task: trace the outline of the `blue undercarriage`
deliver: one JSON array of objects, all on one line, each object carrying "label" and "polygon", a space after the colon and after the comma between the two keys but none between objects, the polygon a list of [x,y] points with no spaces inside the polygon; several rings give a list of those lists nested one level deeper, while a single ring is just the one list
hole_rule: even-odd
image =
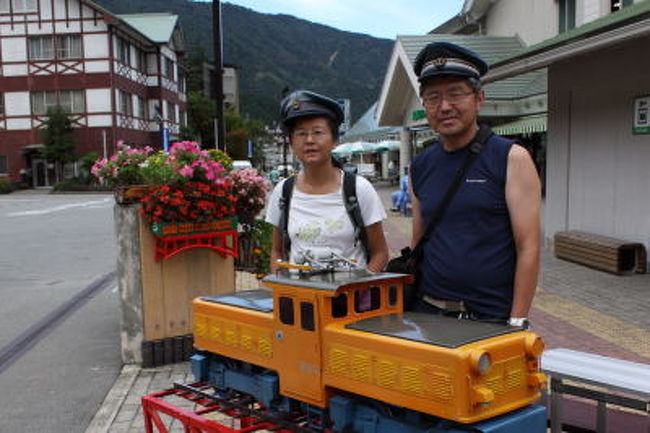
[{"label": "blue undercarriage", "polygon": [[328,411],[279,395],[279,379],[277,374],[252,365],[207,353],[198,353],[191,357],[192,371],[197,381],[209,383],[220,389],[233,389],[253,396],[270,411],[280,413],[292,412],[299,410],[309,415],[311,428],[318,429],[322,426],[321,420],[329,420],[334,425],[333,430],[337,432],[372,433],[467,433],[545,433],[547,424],[546,410],[543,406],[532,405],[492,419],[472,424],[461,424],[421,414],[417,412],[352,395],[338,395],[330,399]]}]

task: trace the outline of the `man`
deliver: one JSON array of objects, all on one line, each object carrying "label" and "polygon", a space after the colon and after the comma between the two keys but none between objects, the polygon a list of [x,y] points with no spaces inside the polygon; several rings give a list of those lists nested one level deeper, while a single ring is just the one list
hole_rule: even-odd
[{"label": "man", "polygon": [[[446,208],[437,225],[426,241],[420,268],[420,295],[413,310],[458,315],[472,319],[509,323],[514,326],[527,326],[527,318],[537,284],[539,265],[539,242],[540,182],[531,157],[521,145],[491,134],[462,178],[458,189]],[[416,59],[414,70],[420,82],[420,93],[430,127],[439,134],[439,141],[426,149],[415,158],[411,166],[413,227],[412,246],[422,237],[431,216],[447,191],[469,152],[479,130],[478,115],[485,98],[479,78],[488,71],[488,64],[471,50],[451,43],[440,42],[430,44],[421,51]]]}]

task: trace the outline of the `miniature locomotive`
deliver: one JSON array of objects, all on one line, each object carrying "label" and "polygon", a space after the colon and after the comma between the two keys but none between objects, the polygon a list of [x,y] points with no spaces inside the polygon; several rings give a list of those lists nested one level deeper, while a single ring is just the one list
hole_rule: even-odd
[{"label": "miniature locomotive", "polygon": [[430,433],[464,431],[500,433],[522,432],[539,433],[546,431],[546,410],[535,403],[546,380],[538,368],[544,342],[534,332],[502,325],[403,311],[402,290],[412,277],[408,275],[351,270],[344,272],[311,273],[283,270],[262,280],[270,290],[254,290],[219,296],[199,298],[193,301],[194,340],[198,353],[191,358],[195,379],[250,394],[268,410],[283,412],[304,410],[316,430],[367,433],[394,432]]}]

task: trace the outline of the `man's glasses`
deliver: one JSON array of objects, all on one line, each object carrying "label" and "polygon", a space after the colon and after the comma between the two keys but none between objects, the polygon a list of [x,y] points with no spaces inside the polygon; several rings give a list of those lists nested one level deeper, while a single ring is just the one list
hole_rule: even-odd
[{"label": "man's glasses", "polygon": [[292,135],[294,139],[302,141],[306,141],[311,136],[316,141],[318,141],[325,137],[328,132],[323,129],[315,129],[311,131],[303,130],[295,130]]},{"label": "man's glasses", "polygon": [[475,93],[475,91],[470,91],[466,92],[459,90],[452,90],[448,92],[433,92],[426,94],[422,96],[423,105],[427,108],[437,108],[442,102],[444,98],[449,104],[455,105],[461,103],[467,97]]}]

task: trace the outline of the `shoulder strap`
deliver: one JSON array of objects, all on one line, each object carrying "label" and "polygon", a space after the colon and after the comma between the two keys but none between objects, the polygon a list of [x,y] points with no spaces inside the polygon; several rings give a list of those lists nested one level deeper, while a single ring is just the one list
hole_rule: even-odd
[{"label": "shoulder strap", "polygon": [[291,243],[288,231],[288,227],[290,204],[292,196],[295,179],[295,175],[285,179],[282,189],[282,194],[280,198],[279,205],[281,214],[280,215],[279,225],[283,250],[283,259],[288,261]]},{"label": "shoulder strap", "polygon": [[446,209],[459,187],[461,182],[467,171],[489,138],[493,133],[489,126],[485,124],[481,124],[477,133],[473,141],[470,145],[470,149],[464,162],[457,172],[449,188],[438,206],[433,213],[431,218],[422,236],[413,250],[413,256],[418,260],[425,243],[442,217]]},{"label": "shoulder strap", "polygon": [[355,174],[344,171],[343,186],[343,193],[344,205],[350,219],[354,228],[355,242],[361,242],[361,243],[368,261],[370,254],[368,243],[367,235],[356,193],[356,176]]}]

